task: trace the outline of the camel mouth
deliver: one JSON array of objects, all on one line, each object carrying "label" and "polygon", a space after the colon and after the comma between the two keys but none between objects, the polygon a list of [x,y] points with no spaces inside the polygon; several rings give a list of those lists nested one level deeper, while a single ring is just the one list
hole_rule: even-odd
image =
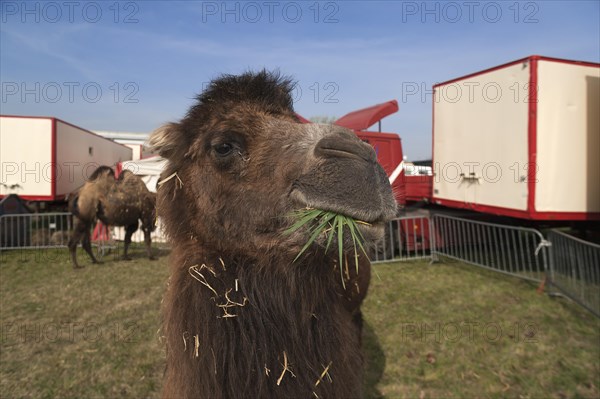
[{"label": "camel mouth", "polygon": [[386,222],[383,218],[379,218],[375,220],[369,222],[361,220],[354,218],[357,224],[356,224],[362,236],[366,242],[374,242],[380,240],[383,236],[385,230],[385,226]]},{"label": "camel mouth", "polygon": [[396,214],[394,208],[394,215],[389,216],[385,209],[375,209],[366,206],[360,210],[353,206],[346,206],[342,203],[338,204],[339,201],[330,201],[318,199],[310,200],[307,197],[300,189],[293,188],[289,195],[290,198],[295,205],[292,209],[317,209],[338,214],[354,219],[358,225],[368,230],[368,227],[382,225],[388,220]]},{"label": "camel mouth", "polygon": [[[356,231],[356,235],[352,238],[355,233],[348,230],[348,226],[344,227],[344,230],[352,234],[343,234],[344,247],[351,247],[355,245],[354,240],[359,240],[364,244],[369,245],[382,239],[385,231],[386,219],[382,216],[375,218],[365,218],[363,213],[359,214],[348,210],[330,206],[322,206],[316,207],[306,203],[299,203],[290,214],[298,220],[303,218],[307,213],[313,211],[320,215],[311,220],[312,223],[317,220],[325,214],[336,215],[349,221],[345,223],[351,223]],[[328,234],[319,234],[320,239],[315,240],[323,246]],[[336,225],[329,222],[328,226],[325,230],[337,229]],[[308,229],[309,236],[315,231]],[[313,227],[319,224],[317,222]],[[306,223],[307,226],[311,223]]]},{"label": "camel mouth", "polygon": [[382,231],[386,222],[383,216],[372,218],[365,217],[364,213],[358,214],[357,212],[353,212],[346,209],[339,209],[335,207],[321,207],[323,206],[316,207],[305,204],[296,209],[314,209],[326,212],[330,212],[353,220],[360,231],[367,241],[374,235],[379,237],[379,232]]},{"label": "camel mouth", "polygon": [[382,238],[385,230],[382,222],[370,223],[333,211],[309,207],[305,207],[291,212],[289,215],[293,222],[283,234],[287,236],[301,231],[297,238],[303,247],[296,256],[296,260],[308,248],[313,244],[320,246],[327,252],[333,242],[338,242],[332,247],[339,247],[340,263],[342,262],[341,258],[342,248],[346,251],[353,249],[357,255],[359,251],[363,251]]},{"label": "camel mouth", "polygon": [[383,217],[379,217],[375,219],[366,220],[366,218],[362,218],[355,213],[349,212],[346,210],[342,211],[334,207],[315,207],[308,204],[302,204],[294,208],[296,210],[316,210],[325,212],[329,213],[333,213],[353,220],[358,228],[365,231],[371,231],[385,225],[386,221]]}]

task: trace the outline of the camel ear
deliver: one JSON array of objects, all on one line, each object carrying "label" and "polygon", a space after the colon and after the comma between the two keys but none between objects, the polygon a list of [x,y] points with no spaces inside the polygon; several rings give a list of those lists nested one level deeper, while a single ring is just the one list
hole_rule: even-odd
[{"label": "camel ear", "polygon": [[153,131],[149,138],[148,143],[151,149],[165,158],[171,158],[177,149],[178,145],[181,145],[181,138],[180,125],[177,123],[168,123]]}]

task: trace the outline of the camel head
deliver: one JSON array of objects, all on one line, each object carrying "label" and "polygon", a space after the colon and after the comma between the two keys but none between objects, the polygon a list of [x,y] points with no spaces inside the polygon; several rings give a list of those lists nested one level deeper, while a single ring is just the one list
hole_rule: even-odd
[{"label": "camel head", "polygon": [[[217,250],[235,254],[263,254],[273,249],[295,253],[307,240],[307,232],[302,230],[290,235],[283,234],[293,222],[289,216],[293,211],[308,207],[340,213],[368,223],[360,225],[367,242],[377,240],[383,233],[383,223],[396,215],[396,203],[386,174],[378,162],[373,148],[359,139],[352,131],[335,125],[300,124],[293,110],[291,92],[293,85],[290,80],[266,71],[236,76],[227,75],[211,82],[180,122],[167,124],[153,132],[150,143],[169,163],[161,178],[158,200],[159,213],[165,220],[168,234],[175,243],[191,239]],[[316,241],[317,246],[324,244],[324,238]]]}]

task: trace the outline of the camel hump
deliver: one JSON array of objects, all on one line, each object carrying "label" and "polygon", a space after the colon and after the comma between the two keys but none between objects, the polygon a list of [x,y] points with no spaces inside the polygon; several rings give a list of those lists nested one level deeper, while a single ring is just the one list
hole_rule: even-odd
[{"label": "camel hump", "polygon": [[118,183],[119,182],[134,180],[140,180],[140,178],[131,171],[126,169],[120,173],[118,178],[117,179]]},{"label": "camel hump", "polygon": [[100,176],[110,176],[114,178],[115,174],[114,170],[111,167],[103,165],[99,167],[90,175],[89,180],[89,181],[93,181],[97,180]]},{"label": "camel hump", "polygon": [[124,192],[137,197],[142,194],[149,192],[146,186],[141,177],[128,170],[124,170],[119,176],[117,180],[118,189]]}]

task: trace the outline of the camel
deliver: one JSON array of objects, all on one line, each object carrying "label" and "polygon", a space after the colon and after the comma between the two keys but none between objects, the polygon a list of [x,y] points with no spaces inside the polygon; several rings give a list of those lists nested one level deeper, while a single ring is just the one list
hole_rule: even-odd
[{"label": "camel", "polygon": [[[360,228],[367,244],[382,238],[384,223],[396,215],[396,205],[390,185],[372,147],[358,139],[352,131],[333,125],[301,124],[294,113],[291,95],[292,81],[275,73],[263,71],[234,75],[225,75],[212,81],[181,121],[164,125],[153,132],[149,142],[168,162],[159,182],[157,208],[172,246],[169,283],[163,301],[163,333],[165,338],[167,359],[163,398],[350,398],[362,396],[361,303],[367,292],[370,276],[370,263],[364,253],[359,254],[359,268],[350,262],[352,242],[344,238],[345,265],[338,264],[339,252],[326,248],[325,237],[320,237],[297,258],[309,236],[305,228],[289,233],[294,211],[307,207],[336,212],[362,221]],[[339,267],[345,268],[341,280]]]},{"label": "camel", "polygon": [[90,230],[97,219],[106,225],[125,226],[126,230],[123,259],[129,260],[128,251],[132,235],[138,228],[138,220],[142,220],[142,227],[148,258],[153,259],[151,248],[151,233],[155,228],[155,216],[156,194],[149,191],[141,179],[130,171],[124,170],[116,180],[114,170],[107,166],[100,166],[92,174],[89,179],[84,185],[69,201],[69,209],[75,217],[74,229],[68,244],[72,262],[74,268],[80,268],[76,256],[76,249],[79,242],[91,258],[93,263],[98,263],[91,249]]}]

